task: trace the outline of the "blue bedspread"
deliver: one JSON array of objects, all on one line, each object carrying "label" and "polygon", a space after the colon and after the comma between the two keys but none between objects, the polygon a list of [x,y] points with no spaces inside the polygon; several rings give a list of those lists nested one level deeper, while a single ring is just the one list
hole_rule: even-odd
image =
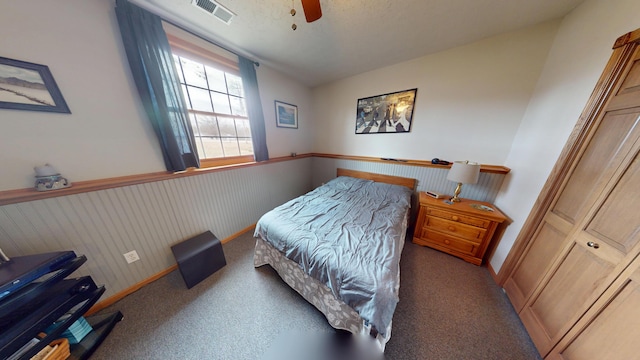
[{"label": "blue bedspread", "polygon": [[384,336],[390,324],[398,301],[399,281],[399,264],[407,223],[412,191],[406,187],[347,177],[339,177],[310,192],[286,203],[265,214],[257,224],[255,235],[260,237],[282,252],[288,258],[298,263],[304,272],[328,286],[336,297],[355,309],[364,320],[374,327]]}]

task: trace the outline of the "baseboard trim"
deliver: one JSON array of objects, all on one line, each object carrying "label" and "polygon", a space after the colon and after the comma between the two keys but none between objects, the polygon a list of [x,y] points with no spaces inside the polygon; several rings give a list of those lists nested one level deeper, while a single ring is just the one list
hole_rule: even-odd
[{"label": "baseboard trim", "polygon": [[[140,282],[129,287],[102,301],[97,303],[88,310],[84,315],[89,316],[99,311],[112,305],[118,301],[142,288],[143,287],[163,277],[177,269],[177,264],[175,264],[170,267]],[[224,244],[229,242],[249,231],[255,228],[256,224],[252,224],[252,225],[235,233],[220,241]]]},{"label": "baseboard trim", "polygon": [[108,298],[103,301],[97,303],[87,311],[86,316],[91,315],[111,305],[120,300],[128,295],[153,282],[168,274],[177,269],[177,264],[174,265],[124,290]]},{"label": "baseboard trim", "polygon": [[499,278],[497,274],[493,268],[490,262],[487,262],[487,268],[491,276],[496,284],[500,285]]},{"label": "baseboard trim", "polygon": [[253,230],[255,228],[256,224],[253,224],[237,232],[222,240],[220,242],[224,244],[244,234],[249,231]]}]

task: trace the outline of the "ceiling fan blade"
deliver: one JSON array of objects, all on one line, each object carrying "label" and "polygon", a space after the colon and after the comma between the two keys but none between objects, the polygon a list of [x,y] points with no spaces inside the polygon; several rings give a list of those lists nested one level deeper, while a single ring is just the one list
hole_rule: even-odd
[{"label": "ceiling fan blade", "polygon": [[305,16],[307,22],[310,23],[319,19],[322,15],[320,4],[320,0],[301,0],[303,9]]}]

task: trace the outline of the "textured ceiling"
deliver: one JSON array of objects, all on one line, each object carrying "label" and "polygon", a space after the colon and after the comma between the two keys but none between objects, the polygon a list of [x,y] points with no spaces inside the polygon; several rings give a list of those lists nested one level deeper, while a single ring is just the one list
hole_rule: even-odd
[{"label": "textured ceiling", "polygon": [[[585,0],[321,0],[323,15],[317,22],[305,23],[300,0],[221,0],[217,1],[237,15],[229,26],[192,5],[190,0],[130,0],[135,3],[222,46],[288,74],[309,86],[316,86],[371,70],[433,53],[491,36],[564,16]],[[294,18],[289,14],[292,4],[298,13]],[[297,31],[292,31],[291,25],[297,23]]]}]

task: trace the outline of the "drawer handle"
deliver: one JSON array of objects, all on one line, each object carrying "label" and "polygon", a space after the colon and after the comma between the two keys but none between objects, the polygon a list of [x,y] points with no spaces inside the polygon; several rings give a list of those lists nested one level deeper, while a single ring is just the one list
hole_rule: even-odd
[{"label": "drawer handle", "polygon": [[453,231],[457,230],[456,229],[454,226],[450,226],[449,225],[448,230]]},{"label": "drawer handle", "polygon": [[454,221],[458,221],[459,219],[459,217],[457,216],[452,216],[452,220]]},{"label": "drawer handle", "polygon": [[588,247],[593,247],[591,248],[597,249],[599,248],[599,244],[592,241],[590,241],[586,243]]},{"label": "drawer handle", "polygon": [[444,241],[445,244],[449,245],[450,244],[450,240],[446,239]]}]

